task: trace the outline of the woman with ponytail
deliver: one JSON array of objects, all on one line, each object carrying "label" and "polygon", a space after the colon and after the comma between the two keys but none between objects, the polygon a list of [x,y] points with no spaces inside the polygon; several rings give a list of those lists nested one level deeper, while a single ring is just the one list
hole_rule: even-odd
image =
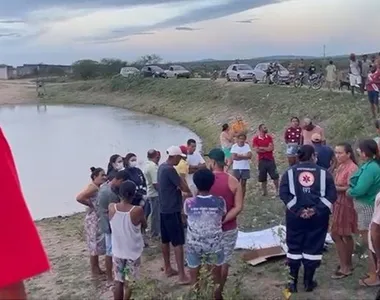
[{"label": "woman with ponytail", "polygon": [[[374,211],[374,205],[377,193],[380,191],[380,161],[378,145],[373,139],[366,139],[359,143],[360,158],[364,162],[356,173],[351,177],[347,194],[354,199],[354,203],[358,218],[358,231],[361,236],[363,244],[368,247],[368,232]],[[376,286],[380,285],[380,281],[376,272],[376,267],[371,254],[369,255],[369,272],[366,277],[361,279],[359,283],[363,286]]]},{"label": "woman with ponytail", "polygon": [[105,173],[102,168],[98,168],[92,167],[90,169],[91,173],[90,177],[91,181],[81,193],[77,196],[76,200],[81,204],[87,207],[87,212],[84,224],[87,247],[89,251],[90,255],[90,260],[91,270],[93,275],[99,275],[103,273],[99,266],[99,255],[105,255],[106,251],[105,246],[105,237],[100,231],[98,224],[98,216],[97,211],[96,200],[100,186],[105,182],[107,178]]}]

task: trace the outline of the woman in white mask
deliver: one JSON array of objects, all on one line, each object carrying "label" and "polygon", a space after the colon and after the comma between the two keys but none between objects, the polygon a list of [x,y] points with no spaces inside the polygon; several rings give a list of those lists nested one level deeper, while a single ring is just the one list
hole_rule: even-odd
[{"label": "woman in white mask", "polygon": [[137,166],[137,156],[133,153],[128,153],[124,159],[124,163],[125,169],[128,175],[128,180],[133,181],[136,185],[136,191],[135,196],[132,202],[132,205],[137,205],[144,206],[147,195],[147,189],[146,180],[144,176],[143,171],[139,168]]},{"label": "woman in white mask", "polygon": [[107,168],[107,173],[106,173],[108,181],[112,180],[117,172],[123,170],[124,168],[124,161],[121,155],[117,154],[115,154],[110,157],[109,162]]}]

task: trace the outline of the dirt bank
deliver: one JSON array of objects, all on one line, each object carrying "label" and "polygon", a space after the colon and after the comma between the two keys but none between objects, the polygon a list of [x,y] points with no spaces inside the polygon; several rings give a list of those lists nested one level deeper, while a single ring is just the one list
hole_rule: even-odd
[{"label": "dirt bank", "polygon": [[34,103],[37,101],[35,83],[28,80],[0,80],[0,105],[19,104]]},{"label": "dirt bank", "polygon": [[[252,85],[236,88],[232,84],[224,85],[218,82],[189,80],[125,80],[118,79],[110,81],[84,82],[61,85],[47,86],[48,97],[44,100],[49,103],[73,103],[110,105],[167,117],[173,119],[197,132],[203,139],[206,150],[218,144],[218,138],[221,125],[240,113],[250,125],[252,134],[260,123],[266,123],[275,136],[277,161],[281,170],[285,169],[284,148],[282,141],[282,133],[291,116],[309,116],[325,127],[329,141],[333,143],[369,135],[372,131],[366,100],[359,98],[352,98],[346,95],[317,91],[299,90],[287,88]],[[83,215],[79,214],[68,218],[54,218],[38,222],[39,228],[53,266],[52,272],[30,281],[28,286],[34,298],[67,299],[110,299],[111,295],[102,281],[92,281],[89,275],[88,260],[83,238]],[[286,279],[286,270],[282,260],[255,267],[244,267],[236,252],[231,276],[228,285],[226,299],[280,299],[283,284]],[[340,281],[331,281],[330,276],[337,264],[334,249],[330,249],[317,276],[321,286],[311,295],[300,294],[292,299],[372,299],[375,291],[366,289],[357,289],[357,279],[364,274],[365,263],[356,259],[355,275]],[[159,248],[153,247],[144,252],[143,278],[138,287],[137,299],[156,299],[165,297],[172,299],[185,299],[189,289],[177,287],[174,280],[169,280],[162,276]],[[283,211],[282,204],[274,197],[274,193],[267,197],[261,197],[256,180],[251,179],[244,211],[239,220],[241,229],[250,230],[265,228],[282,222]]]}]

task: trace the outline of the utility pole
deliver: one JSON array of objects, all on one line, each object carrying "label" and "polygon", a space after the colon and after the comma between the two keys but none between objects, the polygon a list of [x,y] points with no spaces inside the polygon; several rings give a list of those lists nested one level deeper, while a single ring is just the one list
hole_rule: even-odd
[{"label": "utility pole", "polygon": [[323,67],[327,66],[326,65],[326,46],[324,43],[323,48]]}]

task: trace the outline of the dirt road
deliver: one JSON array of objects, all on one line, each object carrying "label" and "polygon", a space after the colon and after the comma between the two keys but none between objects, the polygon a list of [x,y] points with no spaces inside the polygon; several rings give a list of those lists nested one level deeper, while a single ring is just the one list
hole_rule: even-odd
[{"label": "dirt road", "polygon": [[37,100],[37,96],[35,87],[35,83],[34,83],[29,80],[0,80],[0,105],[11,104],[16,104],[35,103]]}]

